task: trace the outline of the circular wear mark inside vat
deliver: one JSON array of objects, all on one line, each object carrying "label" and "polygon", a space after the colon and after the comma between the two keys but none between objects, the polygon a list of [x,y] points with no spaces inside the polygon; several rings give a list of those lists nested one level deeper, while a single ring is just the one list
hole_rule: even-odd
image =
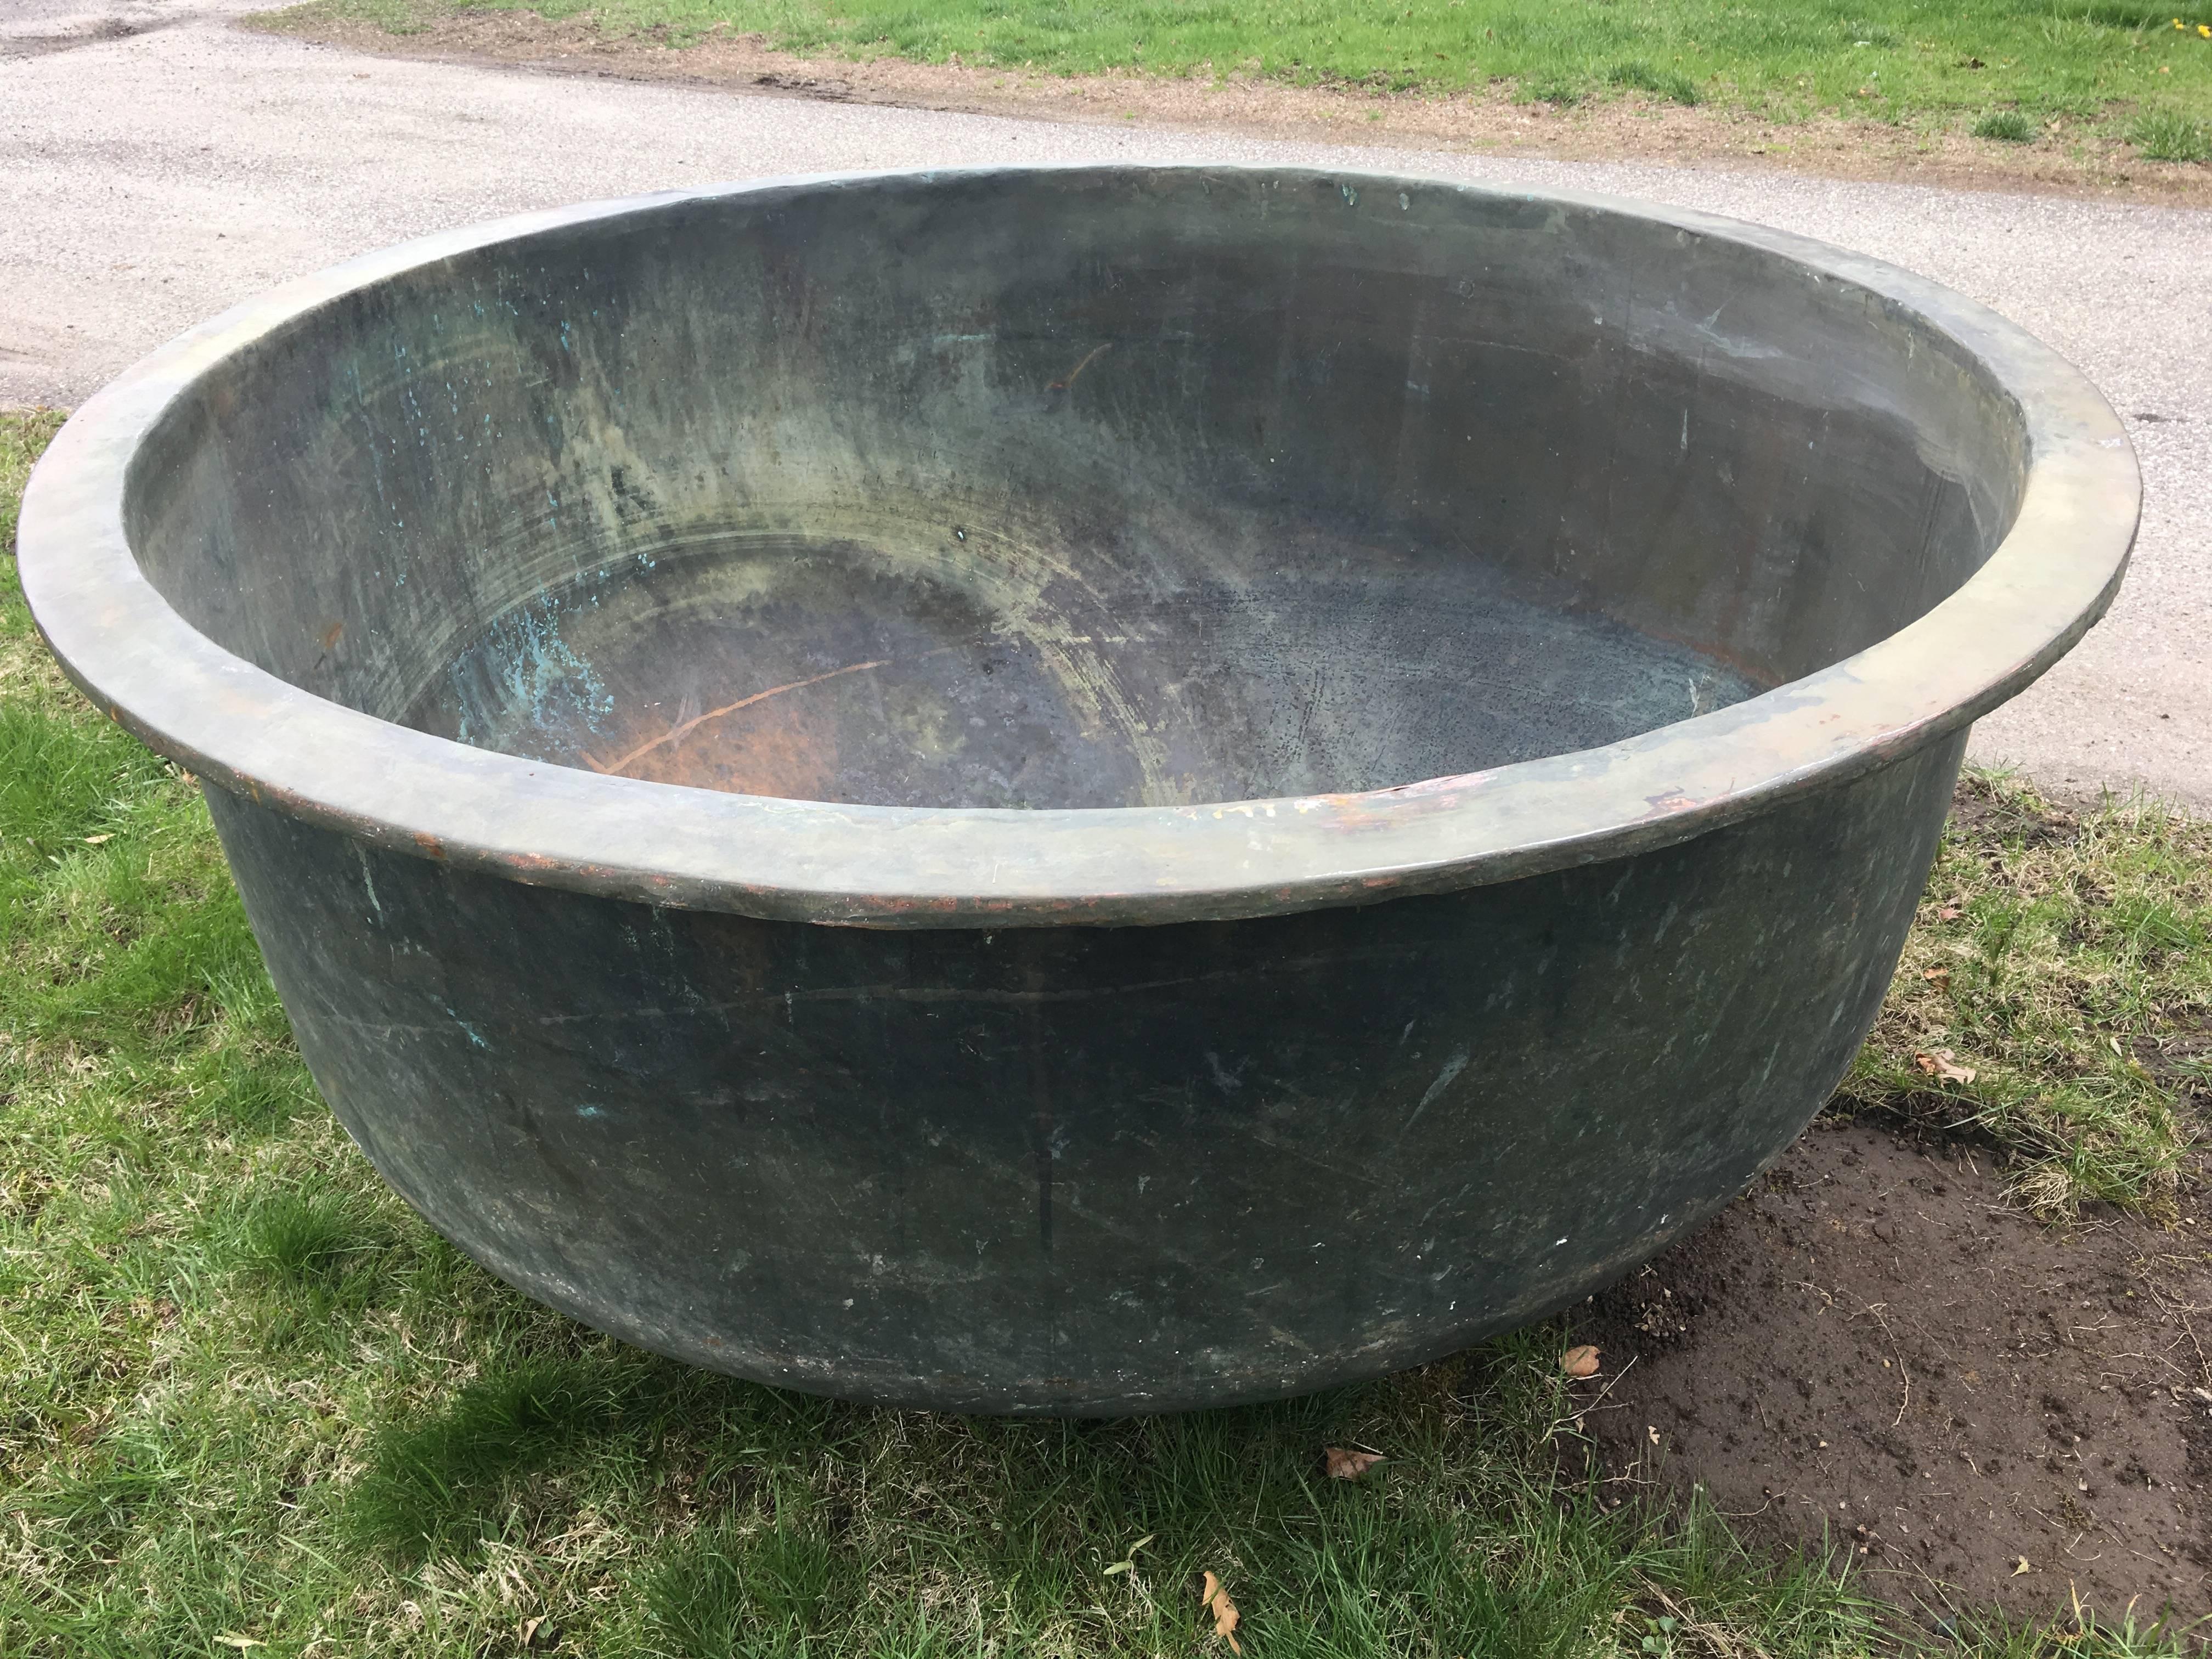
[{"label": "circular wear mark inside vat", "polygon": [[[772,796],[914,806],[1109,807],[1370,789],[1595,746],[1736,702],[1764,688],[1724,663],[1598,615],[1528,603],[1485,563],[1322,538],[1276,526],[1312,563],[1233,576],[1204,568],[1079,597],[1073,617],[1020,586],[1014,538],[954,529],[915,549],[738,534],[672,561],[617,563],[532,598],[471,639],[404,718],[406,724],[464,742],[611,774]],[[1065,547],[1054,562],[1067,570],[1117,567]]]}]

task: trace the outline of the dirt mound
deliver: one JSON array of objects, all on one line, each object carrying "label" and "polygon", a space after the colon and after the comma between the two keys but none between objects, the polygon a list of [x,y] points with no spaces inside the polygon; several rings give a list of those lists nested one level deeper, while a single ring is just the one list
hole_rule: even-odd
[{"label": "dirt mound", "polygon": [[1869,1122],[1824,1119],[1747,1195],[1694,1237],[1578,1312],[1573,1340],[1601,1345],[1603,1370],[1580,1389],[1613,1480],[1704,1491],[1750,1537],[1851,1551],[1863,1589],[1942,1625],[1964,1608],[2049,1617],[2080,1601],[2104,1620],[2212,1613],[2212,1375],[2201,1340],[2212,1340],[2212,1229],[2196,1192],[2184,1194],[2182,1224],[2171,1232],[2110,1215],[2055,1233],[2008,1201],[1986,1153],[1968,1146],[1917,1140]]}]

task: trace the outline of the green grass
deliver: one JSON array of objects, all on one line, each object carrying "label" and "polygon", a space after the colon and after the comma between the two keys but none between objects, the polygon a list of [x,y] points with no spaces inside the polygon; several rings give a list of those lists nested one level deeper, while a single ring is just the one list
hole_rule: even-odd
[{"label": "green grass", "polygon": [[[1521,97],[1563,104],[1624,94],[1684,104],[1702,102],[1786,122],[1844,114],[1936,130],[1967,128],[1995,105],[2018,111],[2035,135],[2058,121],[2063,141],[2190,130],[2212,113],[2212,13],[2198,0],[2179,14],[2141,0],[1128,0],[1115,5],[1092,0],[314,0],[270,17],[271,27],[308,29],[342,18],[405,33],[458,13],[528,9],[550,19],[584,17],[602,32],[681,46],[718,27],[764,36],[775,46],[811,56],[880,56],[1066,75],[1125,71],[1206,78],[1239,73],[1287,82],[1425,94],[1467,92],[1503,83]],[[2189,143],[2142,143],[2143,154],[2166,160],[2202,159],[2202,138]]]},{"label": "green grass", "polygon": [[1607,72],[1606,79],[1609,85],[1647,93],[1683,106],[1694,106],[1702,100],[1697,84],[1685,73],[1656,70],[1640,60],[1616,65]]},{"label": "green grass", "polygon": [[2143,114],[2130,124],[2129,138],[2148,159],[2180,162],[2203,162],[2212,160],[2212,125],[2173,110],[2158,110]]},{"label": "green grass", "polygon": [[2032,141],[2035,135],[2033,126],[2025,115],[2014,110],[1991,112],[1975,122],[1972,129],[1974,136],[2010,143],[2025,143]]},{"label": "green grass", "polygon": [[[713,1376],[623,1347],[526,1302],[461,1258],[389,1194],[313,1097],[190,781],[101,720],[66,687],[31,632],[8,558],[0,568],[0,1654],[15,1659],[251,1654],[812,1658],[1223,1654],[1197,1607],[1200,1575],[1218,1572],[1245,1614],[1239,1638],[1251,1656],[1844,1656],[1898,1650],[1900,1640],[1825,1562],[1748,1554],[1714,1515],[1631,1498],[1593,1478],[1548,1327],[1400,1378],[1269,1407],[1104,1424],[1020,1424],[851,1407]],[[2142,809],[2116,810],[2063,831],[2020,791],[1985,783],[1983,823],[1948,842],[1929,902],[1964,912],[1924,930],[1908,962],[1955,962],[1949,991],[1914,980],[1855,1086],[1907,1111],[1939,1104],[2024,1150],[2021,1174],[2129,1201],[2160,1201],[2180,1140],[2171,1095],[2099,1050],[2106,1033],[2135,1043],[2201,1012],[2208,853],[2199,832]],[[2175,1654],[2179,1639],[2067,1620],[2064,1631],[1973,1630],[1932,1650],[1978,1656]],[[12,551],[13,495],[53,419],[0,413],[0,532]],[[1972,1090],[1930,1096],[1910,1067],[1933,1022],[1987,1069]],[[1355,1485],[1321,1477],[1325,1444],[1370,1444],[1389,1458]]]},{"label": "green grass", "polygon": [[[2087,1201],[2169,1212],[2193,1107],[2212,1104],[2212,824],[2179,818],[2148,801],[2113,801],[2076,813],[2055,808],[2016,779],[1971,774],[1942,846],[1894,985],[1844,1092],[1847,1099],[1988,1137],[2008,1154],[2021,1196],[2051,1218],[2071,1216]],[[1945,1075],[1943,1057],[1972,1080]]]}]

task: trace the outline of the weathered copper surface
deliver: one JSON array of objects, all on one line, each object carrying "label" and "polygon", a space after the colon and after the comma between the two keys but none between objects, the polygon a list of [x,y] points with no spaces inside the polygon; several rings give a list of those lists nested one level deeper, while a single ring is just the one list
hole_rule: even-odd
[{"label": "weathered copper surface", "polygon": [[1967,726],[2059,657],[2110,602],[2134,532],[2138,483],[2118,422],[2068,365],[1984,309],[1893,269],[1759,228],[1627,204],[1343,173],[1105,167],[811,179],[571,210],[432,239],[289,285],[156,353],[77,415],[32,480],[21,529],[25,590],[64,664],[119,720],[198,772],[307,1057],[332,1106],[396,1186],[468,1250],[532,1292],[637,1341],[748,1375],[841,1393],[975,1409],[1093,1413],[1264,1397],[1412,1363],[1583,1295],[1705,1216],[1802,1127],[1871,1020],[1926,869]]}]

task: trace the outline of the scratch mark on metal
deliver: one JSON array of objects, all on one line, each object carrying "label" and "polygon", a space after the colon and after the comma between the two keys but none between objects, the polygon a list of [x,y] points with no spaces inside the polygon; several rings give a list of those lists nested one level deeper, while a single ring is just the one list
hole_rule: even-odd
[{"label": "scratch mark on metal", "polygon": [[1048,383],[1046,391],[1070,389],[1079,376],[1097,358],[1109,349],[1112,343],[1109,342],[1093,348],[1064,379]]},{"label": "scratch mark on metal", "polygon": [[665,733],[643,744],[611,763],[603,763],[587,754],[582,757],[593,769],[603,774],[618,774],[644,755],[669,744],[681,740],[697,726],[787,692],[801,690],[845,675],[885,666],[890,659],[862,661],[805,679],[774,687],[728,704],[682,720]]},{"label": "scratch mark on metal", "polygon": [[1461,1050],[1449,1056],[1400,1131],[1401,1137],[1408,1133],[1431,1104],[1443,1093],[1468,1065],[1470,1058],[1469,1051]]}]

